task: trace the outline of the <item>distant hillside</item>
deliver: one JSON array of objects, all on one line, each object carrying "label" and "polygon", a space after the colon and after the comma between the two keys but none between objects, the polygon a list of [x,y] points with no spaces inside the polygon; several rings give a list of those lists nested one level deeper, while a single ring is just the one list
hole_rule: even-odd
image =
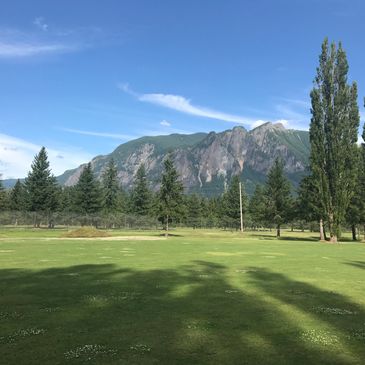
[{"label": "distant hillside", "polygon": [[[145,164],[149,181],[153,190],[158,189],[163,165],[163,160],[167,153],[171,152],[182,181],[187,192],[198,192],[209,196],[219,194],[224,191],[226,185],[234,175],[240,175],[244,181],[247,192],[252,194],[255,184],[264,182],[268,171],[276,157],[280,156],[284,162],[286,174],[295,187],[305,173],[309,155],[309,132],[286,129],[280,124],[267,123],[249,131],[242,127],[238,127],[219,133],[200,133],[188,135],[174,134],[166,136],[144,137],[122,144],[110,154],[96,157],[91,161],[94,172],[99,178],[111,158],[115,159],[118,169],[118,177],[123,188],[129,190],[133,184],[136,172],[141,163]],[[69,170],[57,178],[61,184],[71,186],[77,182],[84,165],[75,169]]]}]

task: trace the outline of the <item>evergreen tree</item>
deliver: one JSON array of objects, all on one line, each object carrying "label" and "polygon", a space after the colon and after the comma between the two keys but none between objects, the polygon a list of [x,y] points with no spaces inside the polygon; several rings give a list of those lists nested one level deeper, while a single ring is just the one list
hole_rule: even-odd
[{"label": "evergreen tree", "polygon": [[310,127],[310,140],[311,146],[310,165],[316,188],[319,192],[318,201],[319,205],[324,208],[324,214],[328,225],[331,242],[336,242],[340,232],[341,224],[344,220],[346,211],[353,195],[356,178],[356,146],[359,123],[359,112],[357,102],[357,87],[355,82],[350,86],[347,82],[348,65],[345,53],[340,43],[337,49],[334,43],[329,47],[327,38],[323,44],[313,90],[311,91],[312,115]]},{"label": "evergreen tree", "polygon": [[321,200],[319,197],[318,185],[315,181],[313,175],[308,175],[303,178],[299,185],[297,202],[296,203],[297,217],[306,221],[311,222],[315,221],[319,222],[320,234],[320,240],[323,241],[325,240],[325,232],[323,222],[324,208],[321,204]]},{"label": "evergreen tree", "polygon": [[0,181],[0,211],[2,211],[6,210],[7,206],[7,196],[6,191],[4,187],[1,178]]},{"label": "evergreen tree", "polygon": [[169,227],[169,223],[172,219],[177,217],[181,213],[183,202],[183,187],[182,183],[178,180],[179,176],[174,166],[171,156],[168,156],[164,162],[164,171],[162,175],[161,184],[159,195],[159,210],[165,224],[166,236],[168,236]]},{"label": "evergreen tree", "polygon": [[119,184],[117,176],[117,168],[113,159],[112,158],[109,162],[107,167],[102,177],[103,187],[104,192],[103,207],[104,211],[109,212],[115,212],[118,210],[119,200],[119,192],[120,194]]},{"label": "evergreen tree", "polygon": [[144,164],[141,164],[137,171],[133,189],[131,193],[131,212],[137,215],[146,216],[150,214],[151,207],[152,203],[152,195],[149,189],[147,179],[146,172]]},{"label": "evergreen tree", "polygon": [[24,187],[20,180],[18,179],[15,185],[12,189],[10,193],[10,209],[13,211],[22,211],[26,210],[25,203],[25,194]]},{"label": "evergreen tree", "polygon": [[266,212],[267,219],[272,222],[275,223],[277,231],[277,237],[280,237],[280,229],[282,224],[287,222],[292,204],[290,183],[284,174],[283,162],[277,157],[274,163],[268,174],[265,188]]},{"label": "evergreen tree", "polygon": [[249,212],[253,226],[256,228],[265,224],[265,220],[266,202],[264,192],[262,185],[256,185],[254,193],[251,198],[249,202],[248,212]]},{"label": "evergreen tree", "polygon": [[[31,166],[31,171],[29,172],[25,182],[26,199],[27,209],[34,212],[47,212],[49,219],[51,214],[57,209],[58,204],[57,183],[55,178],[51,173],[48,157],[46,150],[43,146],[39,152],[35,157]],[[39,227],[40,223],[39,219],[35,218],[35,226]]]},{"label": "evergreen tree", "polygon": [[[239,196],[240,192],[239,188],[240,180],[239,176],[233,176],[228,189],[222,196],[222,208],[223,218],[229,226],[233,226],[234,228],[239,229],[240,227],[240,198]],[[246,197],[243,186],[242,189],[242,205],[243,217],[245,216],[246,206]]]},{"label": "evergreen tree", "polygon": [[98,183],[95,178],[92,170],[91,163],[88,163],[84,168],[81,174],[78,182],[75,187],[75,207],[78,212],[85,215],[90,214],[94,214],[100,211],[102,207],[102,191]]},{"label": "evergreen tree", "polygon": [[194,194],[188,195],[186,198],[187,213],[188,219],[188,224],[192,226],[194,229],[200,225],[201,224],[201,220],[203,213],[203,200],[200,196],[195,193]]}]

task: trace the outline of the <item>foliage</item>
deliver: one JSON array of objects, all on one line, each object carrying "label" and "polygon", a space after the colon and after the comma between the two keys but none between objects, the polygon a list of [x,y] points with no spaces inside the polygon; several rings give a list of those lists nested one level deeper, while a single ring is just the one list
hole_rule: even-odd
[{"label": "foliage", "polygon": [[[240,224],[240,199],[239,195],[240,193],[239,188],[240,180],[239,176],[233,176],[231,182],[227,191],[223,194],[221,202],[221,216],[225,225],[232,227],[239,230]],[[243,217],[245,216],[246,210],[246,196],[245,191],[242,185],[242,205]]]},{"label": "foliage", "polygon": [[290,209],[292,208],[291,190],[290,183],[284,174],[283,163],[278,157],[275,161],[268,174],[265,189],[266,213],[266,219],[276,224],[278,238],[280,235],[280,226],[289,220]]},{"label": "foliage", "polygon": [[146,174],[145,164],[141,164],[137,171],[133,189],[131,193],[130,200],[130,211],[135,214],[143,216],[146,216],[150,214],[151,207],[152,203],[152,195],[149,189]]},{"label": "foliage", "polygon": [[183,187],[182,183],[178,180],[179,176],[173,164],[172,157],[168,155],[164,162],[164,171],[162,175],[161,184],[159,195],[159,211],[160,215],[164,221],[166,230],[168,231],[169,221],[176,218],[180,215],[182,211],[183,197]]},{"label": "foliage", "polygon": [[90,214],[95,213],[101,210],[102,204],[102,191],[98,183],[95,178],[92,170],[91,163],[88,163],[84,168],[81,174],[78,182],[75,188],[75,208],[77,212],[85,214]]},{"label": "foliage", "polygon": [[107,212],[115,212],[119,210],[119,196],[120,192],[118,179],[117,172],[117,168],[115,164],[114,159],[111,159],[108,164],[106,169],[102,176],[103,199],[103,210]]},{"label": "foliage", "polygon": [[357,102],[357,84],[348,85],[347,81],[348,65],[345,52],[340,42],[337,48],[333,42],[330,47],[326,38],[323,44],[313,90],[311,91],[312,115],[310,127],[310,139],[311,145],[310,164],[311,170],[318,193],[318,200],[320,207],[324,209],[324,217],[328,224],[331,241],[335,242],[340,235],[341,225],[344,221],[346,212],[354,193],[354,185],[356,181],[356,166],[357,144],[359,121],[359,112]]}]

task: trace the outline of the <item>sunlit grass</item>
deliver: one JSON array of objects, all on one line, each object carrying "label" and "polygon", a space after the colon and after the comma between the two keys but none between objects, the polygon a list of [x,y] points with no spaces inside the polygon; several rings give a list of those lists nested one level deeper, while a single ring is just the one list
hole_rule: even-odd
[{"label": "sunlit grass", "polygon": [[7,364],[214,364],[362,364],[365,357],[365,244],[348,241],[335,245],[317,242],[317,233],[283,231],[282,240],[276,240],[274,231],[247,232],[177,229],[172,231],[173,236],[165,239],[161,231],[107,231],[114,237],[81,239],[61,238],[68,229],[51,230],[8,227],[0,230],[0,364]]}]

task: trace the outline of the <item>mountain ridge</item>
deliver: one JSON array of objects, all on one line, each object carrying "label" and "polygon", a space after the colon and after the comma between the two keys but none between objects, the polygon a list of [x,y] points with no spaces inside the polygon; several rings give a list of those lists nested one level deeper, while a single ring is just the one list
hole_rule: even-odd
[{"label": "mountain ridge", "polygon": [[[309,153],[309,132],[287,129],[280,123],[272,123],[268,122],[249,131],[240,126],[220,132],[216,132],[188,134],[176,134],[157,136],[146,136],[122,144],[109,154],[97,156],[91,160],[92,168],[99,179],[108,161],[113,158],[116,163],[118,171],[118,177],[122,187],[127,190],[131,189],[136,172],[141,163],[145,164],[148,179],[153,190],[158,189],[164,159],[167,153],[171,153],[187,193],[197,192],[206,195],[216,195],[222,193],[233,175],[240,175],[245,183],[247,192],[252,194],[255,184],[265,182],[266,174],[277,156],[283,159],[285,172],[295,187],[305,174]],[[71,186],[76,184],[85,163],[77,168],[66,171],[57,179],[62,185]]]}]

